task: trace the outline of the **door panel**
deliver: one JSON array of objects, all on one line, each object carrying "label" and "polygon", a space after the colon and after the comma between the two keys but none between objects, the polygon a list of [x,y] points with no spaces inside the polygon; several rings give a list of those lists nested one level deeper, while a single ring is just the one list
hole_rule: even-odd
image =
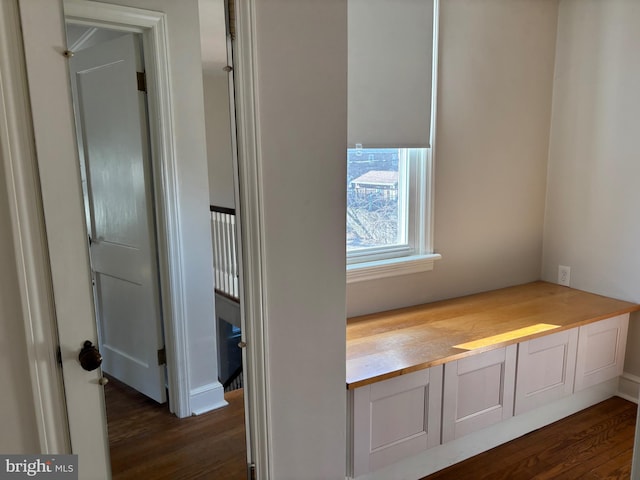
[{"label": "door panel", "polygon": [[136,73],[142,70],[139,40],[134,34],[125,34],[120,37],[77,52],[70,62],[79,135],[83,149],[81,154],[86,174],[91,258],[96,290],[96,313],[99,329],[100,349],[104,357],[103,370],[160,403],[166,402],[164,367],[158,364],[158,351],[163,345],[161,315],[149,153],[147,138],[144,94],[138,91]]},{"label": "door panel", "polygon": [[98,382],[101,374],[99,370],[88,372],[79,367],[78,354],[85,340],[96,342],[96,325],[92,319],[94,314],[86,231],[81,221],[84,217],[77,151],[73,126],[73,115],[69,83],[68,60],[60,53],[65,51],[64,24],[62,2],[45,2],[29,0],[19,0],[20,12],[29,86],[30,105],[32,113],[43,206],[50,260],[67,411],[72,452],[78,455],[79,478],[86,480],[103,480],[111,478],[108,451],[103,389]]}]

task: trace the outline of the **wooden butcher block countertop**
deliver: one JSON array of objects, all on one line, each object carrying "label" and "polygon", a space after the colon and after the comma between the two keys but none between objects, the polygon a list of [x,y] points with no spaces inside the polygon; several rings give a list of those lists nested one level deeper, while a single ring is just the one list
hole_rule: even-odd
[{"label": "wooden butcher block countertop", "polygon": [[638,310],[640,305],[593,294],[554,284],[541,281],[463,297],[347,319],[347,388],[351,389],[455,360],[474,354],[512,344]]}]

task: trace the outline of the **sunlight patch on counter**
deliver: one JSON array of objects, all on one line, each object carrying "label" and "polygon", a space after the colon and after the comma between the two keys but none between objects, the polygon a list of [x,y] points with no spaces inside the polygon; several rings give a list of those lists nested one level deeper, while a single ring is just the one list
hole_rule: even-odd
[{"label": "sunlight patch on counter", "polygon": [[454,348],[468,350],[472,350],[520,339],[539,333],[558,328],[560,327],[557,325],[540,323],[519,329],[503,333],[493,336],[471,341],[463,344],[455,345]]}]

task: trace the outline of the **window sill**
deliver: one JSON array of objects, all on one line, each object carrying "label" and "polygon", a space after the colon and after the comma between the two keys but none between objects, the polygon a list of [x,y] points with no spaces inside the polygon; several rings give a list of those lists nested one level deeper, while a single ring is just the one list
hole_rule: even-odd
[{"label": "window sill", "polygon": [[373,261],[347,265],[347,284],[363,281],[429,271],[433,269],[435,261],[441,259],[441,255],[437,254],[427,254],[425,255],[416,255],[390,259]]}]

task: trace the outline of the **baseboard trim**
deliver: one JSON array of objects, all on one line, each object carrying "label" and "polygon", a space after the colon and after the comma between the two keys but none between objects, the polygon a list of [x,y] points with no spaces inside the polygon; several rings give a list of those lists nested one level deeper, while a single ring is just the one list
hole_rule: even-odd
[{"label": "baseboard trim", "polygon": [[426,476],[540,428],[607,399],[618,394],[618,377],[606,382],[581,391],[552,403],[514,417],[482,430],[439,446],[432,448],[421,454],[404,460],[379,470],[356,478],[358,480],[386,480],[390,478],[398,480],[415,480]]},{"label": "baseboard trim", "polygon": [[209,384],[195,388],[190,391],[190,409],[192,415],[200,415],[208,412],[228,405],[224,398],[224,388],[220,382],[214,382]]},{"label": "baseboard trim", "polygon": [[638,404],[639,399],[640,385],[640,377],[626,372],[624,372],[619,378],[618,391],[617,395],[627,400]]}]

